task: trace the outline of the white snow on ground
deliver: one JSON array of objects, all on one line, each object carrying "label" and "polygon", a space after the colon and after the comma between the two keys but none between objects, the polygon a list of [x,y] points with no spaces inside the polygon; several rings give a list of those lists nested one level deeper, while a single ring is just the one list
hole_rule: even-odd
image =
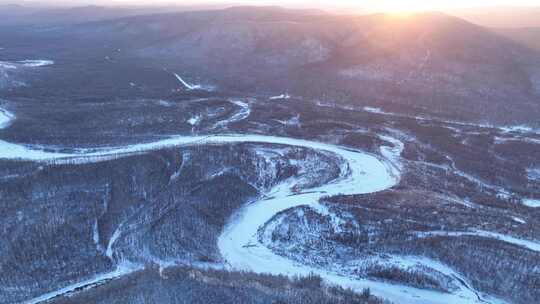
[{"label": "white snow on ground", "polygon": [[187,121],[191,126],[195,126],[198,125],[201,121],[202,117],[200,115],[196,115],[192,117]]},{"label": "white snow on ground", "polygon": [[[48,162],[53,161],[57,163],[75,164],[84,163],[91,163],[103,161],[170,147],[191,146],[196,145],[209,144],[246,143],[244,142],[278,144],[305,147],[315,149],[322,147],[328,148],[323,150],[332,152],[332,149],[343,150],[349,153],[362,153],[359,151],[350,149],[321,143],[298,139],[283,137],[261,135],[239,134],[224,134],[221,135],[173,136],[153,142],[101,149],[73,149],[77,152],[66,153],[52,152],[44,150],[40,147],[33,147],[29,145],[23,145],[0,141],[0,159],[13,159]],[[391,171],[395,177],[399,176],[397,171]],[[374,156],[370,156],[370,159],[379,161]],[[391,169],[386,163],[382,163],[387,168]],[[345,186],[340,186],[339,189],[343,188]]]},{"label": "white snow on ground", "polygon": [[503,132],[508,133],[540,133],[540,130],[532,128],[532,127],[525,125],[518,125],[514,126],[508,126],[500,128]]},{"label": "white snow on ground", "polygon": [[185,153],[181,153],[182,159],[182,161],[180,167],[171,175],[169,179],[169,183],[173,182],[174,181],[179,178],[184,168],[191,158],[191,154],[188,152],[183,152]]},{"label": "white snow on ground", "polygon": [[446,236],[450,237],[469,236],[474,236],[478,237],[495,239],[504,242],[508,243],[528,249],[533,251],[540,252],[540,243],[538,242],[522,239],[498,233],[480,230],[473,230],[469,231],[439,231],[421,232],[417,234],[418,237],[422,237],[424,238],[434,236]]},{"label": "white snow on ground", "polygon": [[[433,271],[442,274],[451,279],[455,285],[452,292],[454,294],[464,298],[468,298],[475,297],[488,303],[503,303],[503,301],[482,295],[473,289],[467,279],[446,265],[432,259],[420,256],[401,256],[384,254],[384,256],[378,256],[371,258],[364,259],[356,261],[350,261],[355,272],[364,265],[368,264],[372,265],[377,264],[385,265],[387,267],[397,267],[406,271],[410,269],[422,270],[426,270],[428,275]],[[342,218],[331,212],[327,206],[322,204],[318,204],[311,207],[321,215],[329,217],[335,231],[340,231],[340,225],[344,223]],[[269,234],[273,231],[272,227],[268,227],[264,232]],[[279,225],[280,223],[271,222],[272,224]],[[347,269],[337,265],[338,268]],[[355,265],[357,261],[359,264]],[[347,273],[342,271],[341,273]]]},{"label": "white snow on ground", "polygon": [[12,62],[0,61],[0,68],[9,69],[17,69],[17,67],[39,67],[53,65],[55,61],[47,60],[24,60],[20,61]]},{"label": "white snow on ground", "polygon": [[171,102],[166,100],[164,100],[161,99],[156,102],[161,106],[166,107],[171,107],[175,105]]},{"label": "white snow on ground", "polygon": [[395,166],[399,170],[403,169],[402,168],[400,160],[400,157],[404,149],[404,143],[401,141],[393,137],[385,135],[380,135],[379,133],[378,137],[382,140],[391,143],[392,147],[385,145],[381,146],[380,149],[381,154]]},{"label": "white snow on ground", "polygon": [[0,129],[3,129],[8,127],[12,122],[15,117],[14,115],[6,110],[0,108]]},{"label": "white snow on ground", "polygon": [[93,227],[93,238],[94,244],[95,244],[98,251],[101,251],[100,239],[99,230],[98,221],[96,220]]},{"label": "white snow on ground", "polygon": [[54,61],[50,60],[25,60],[21,61],[18,61],[17,63],[22,65],[25,67],[39,67],[53,65],[54,63]]},{"label": "white snow on ground", "polygon": [[217,122],[214,126],[214,128],[225,127],[232,123],[240,121],[245,119],[248,118],[251,113],[251,110],[248,103],[238,100],[229,100],[231,103],[239,107],[240,109],[228,119]]},{"label": "white snow on ground", "polygon": [[[452,124],[454,125],[465,126],[484,128],[492,129],[493,128],[498,128],[494,126],[486,124],[479,124],[464,122],[448,120],[419,116],[415,116],[385,111],[379,108],[373,107],[364,107],[363,110],[367,112],[384,115],[403,118],[407,118],[416,120],[421,121],[431,121],[439,123]],[[503,129],[498,129],[501,130]]]},{"label": "white snow on ground", "polygon": [[146,254],[145,259],[152,262],[154,264],[158,265],[158,271],[161,278],[168,279],[164,272],[167,268],[182,266],[189,266],[194,267],[198,269],[211,270],[211,269],[216,270],[222,270],[224,269],[223,265],[218,263],[214,263],[194,261],[183,259],[167,259],[165,260],[161,258],[155,256],[151,254]]},{"label": "white snow on ground", "polygon": [[54,64],[54,62],[49,60],[21,60],[23,61],[8,62],[4,61],[0,61],[0,77],[7,79],[10,84],[14,86],[24,86],[25,84],[24,82],[13,80],[9,80],[10,76],[7,70],[16,70],[19,68],[31,68],[45,66]]},{"label": "white snow on ground", "polygon": [[453,290],[452,293],[460,297],[465,298],[475,297],[479,302],[488,303],[504,303],[504,301],[490,297],[486,297],[475,291],[471,286],[467,279],[446,265],[429,258],[418,256],[385,256],[384,258],[378,257],[374,262],[382,263],[384,265],[397,267],[405,270],[412,269],[420,269],[425,268],[433,270],[452,279],[458,290]]},{"label": "white snow on ground", "polygon": [[520,141],[529,143],[534,144],[540,144],[540,139],[531,138],[526,136],[520,135],[511,134],[510,137],[505,137],[495,136],[494,139],[496,144],[501,144],[510,142],[514,141]]},{"label": "white snow on ground", "polygon": [[[334,231],[338,232],[342,230],[340,226],[346,223],[340,216],[339,216],[333,212],[325,205],[321,203],[311,205],[312,209],[313,209],[321,215],[329,218],[334,230]],[[274,230],[272,229],[265,229],[270,233]]]},{"label": "white snow on ground", "polygon": [[203,88],[199,85],[193,85],[188,83],[184,80],[178,74],[174,73],[174,75],[181,84],[188,90],[197,90]]},{"label": "white snow on ground", "polygon": [[114,232],[110,239],[105,252],[106,256],[112,261],[114,261],[114,252],[113,247],[115,243],[119,238],[122,234],[123,227],[123,223],[121,223]]},{"label": "white snow on ground", "polygon": [[382,111],[380,108],[374,107],[363,107],[364,111],[372,113],[380,114],[384,114],[387,112]]},{"label": "white snow on ground", "polygon": [[[329,283],[360,291],[368,287],[373,294],[399,303],[425,304],[430,303],[478,303],[482,302],[474,291],[463,288],[453,293],[444,293],[366,279],[353,278],[328,270],[306,266],[277,255],[257,241],[257,231],[277,213],[290,208],[303,205],[311,206],[322,212],[328,212],[318,203],[321,197],[329,195],[370,193],[387,189],[397,184],[400,177],[400,172],[393,163],[397,160],[385,161],[362,151],[339,146],[299,139],[271,136],[243,134],[226,134],[202,136],[176,136],[153,142],[106,149],[95,149],[91,150],[75,149],[70,153],[61,153],[51,152],[35,147],[21,145],[0,141],[0,159],[16,159],[73,164],[101,161],[168,147],[176,147],[206,144],[253,143],[273,144],[302,147],[334,154],[344,160],[339,177],[326,185],[314,188],[305,193],[293,193],[292,189],[299,181],[292,178],[275,187],[260,200],[246,205],[235,214],[225,228],[218,241],[218,246],[230,269],[243,270],[280,275],[308,275],[312,273],[319,275]],[[141,269],[140,266],[123,266],[110,273],[103,274],[46,294],[27,302],[32,304],[39,303],[63,294],[69,294],[79,289],[89,288]],[[229,119],[227,123],[244,119],[250,113],[248,104],[238,101],[231,101],[243,109]],[[121,226],[113,235],[106,251],[107,256],[113,258],[113,244],[121,233]],[[397,142],[393,142],[394,148],[385,151],[387,157],[395,158],[401,148]],[[505,237],[507,241],[530,247],[533,242]],[[434,265],[435,261],[430,261],[431,267],[444,273],[447,269],[440,265]],[[408,263],[419,263],[416,258]],[[474,232],[486,235],[489,232]],[[498,239],[504,237],[497,234]]]},{"label": "white snow on ground", "polygon": [[[446,165],[442,165],[436,166],[442,169],[449,170],[453,173],[470,181],[474,183],[481,188],[490,189],[497,192],[497,197],[505,199],[511,198],[513,194],[507,190],[499,186],[490,184],[457,168],[455,161],[450,157],[446,155],[446,159],[451,162],[450,166]],[[433,164],[429,164],[431,166],[435,166]],[[428,164],[424,162],[422,163],[428,165]]]},{"label": "white snow on ground", "polygon": [[527,222],[521,218],[516,217],[512,217],[512,219],[516,222],[521,224],[525,224]]},{"label": "white snow on ground", "polygon": [[172,74],[176,77],[176,78],[186,89],[190,91],[195,90],[214,91],[215,89],[215,87],[210,85],[205,85],[191,84],[186,81],[179,75],[175,73]]},{"label": "white snow on ground", "polygon": [[[365,279],[355,279],[327,270],[302,265],[275,254],[269,249],[258,243],[257,231],[277,213],[286,209],[302,205],[310,205],[322,210],[319,204],[319,199],[326,195],[369,193],[386,189],[395,185],[399,180],[399,170],[393,165],[361,151],[333,145],[299,139],[259,135],[237,134],[235,135],[181,136],[173,137],[155,142],[94,151],[90,152],[60,153],[49,152],[26,146],[0,142],[0,158],[76,163],[93,162],[168,147],[220,143],[240,143],[244,142],[277,144],[309,148],[335,154],[345,160],[339,177],[329,184],[312,189],[307,193],[294,194],[291,190],[297,181],[290,179],[272,189],[264,199],[247,205],[240,210],[226,227],[218,242],[220,250],[230,268],[240,270],[248,270],[260,273],[291,275],[305,275],[316,273],[330,283],[359,291],[369,287],[374,294],[401,303],[477,303],[476,294],[462,289],[459,293],[448,294]],[[80,287],[91,285],[109,278],[114,278],[129,272],[116,271],[65,288],[42,296],[30,303],[37,303],[45,299],[70,292]],[[106,251],[107,256],[113,259],[114,234]],[[245,247],[249,244],[256,245]]]},{"label": "white snow on ground", "polygon": [[275,96],[270,97],[269,100],[286,100],[291,98],[291,97],[288,93],[284,93],[286,94],[283,94]]},{"label": "white snow on ground", "polygon": [[25,304],[35,304],[47,302],[59,296],[63,295],[67,295],[71,294],[71,293],[101,285],[113,280],[129,274],[143,269],[144,267],[137,265],[127,263],[123,263],[117,267],[114,271],[97,275],[87,280],[79,282],[51,292],[42,295],[33,299],[23,302]]},{"label": "white snow on ground", "polygon": [[533,208],[539,208],[540,206],[540,200],[534,199],[523,199],[522,201],[523,205]]},{"label": "white snow on ground", "polygon": [[535,167],[537,168],[529,168],[525,171],[527,171],[527,176],[529,180],[534,181],[540,181],[540,167]]},{"label": "white snow on ground", "polygon": [[[6,149],[0,149],[0,158],[26,159],[43,161],[57,159],[72,163],[95,161],[109,157],[115,157],[173,146],[192,145],[216,143],[238,143],[245,142],[278,144],[303,147],[334,153],[347,161],[341,176],[332,183],[313,189],[308,193],[292,194],[291,188],[296,184],[291,180],[285,187],[281,186],[274,188],[266,199],[244,206],[227,226],[219,240],[218,245],[230,268],[265,273],[292,275],[307,275],[312,272],[318,274],[330,283],[359,290],[369,287],[374,294],[402,303],[477,303],[474,292],[449,294],[363,279],[353,279],[325,270],[301,265],[274,254],[267,248],[261,245],[245,248],[245,244],[258,244],[256,237],[257,230],[278,212],[295,206],[306,205],[317,206],[320,198],[325,195],[368,193],[386,189],[396,184],[399,178],[399,172],[392,166],[367,153],[342,147],[298,139],[258,135],[214,135],[208,136],[173,137],[156,142],[109,149],[95,152],[72,154],[62,154],[47,152],[13,144],[8,144],[15,153],[8,153]],[[125,271],[115,271],[65,288],[42,296],[27,303],[36,303],[55,296],[71,292],[76,289],[129,273]],[[107,249],[107,255],[112,257],[112,239]]]},{"label": "white snow on ground", "polygon": [[[380,108],[376,107],[371,107],[367,106],[362,109],[366,112],[396,117],[414,119],[414,120],[432,122],[442,123],[452,125],[470,127],[474,127],[488,129],[495,129],[503,133],[531,133],[540,134],[540,130],[531,128],[531,127],[523,125],[506,127],[502,127],[496,126],[489,124],[481,124],[458,121],[448,120],[429,117],[419,116],[415,116],[385,111]],[[460,131],[455,129],[453,130]]]},{"label": "white snow on ground", "polygon": [[334,101],[322,100],[316,100],[315,102],[317,106],[331,108],[336,108],[346,110],[357,111],[362,110],[362,108],[358,108],[350,105],[344,105],[338,104]]},{"label": "white snow on ground", "polygon": [[281,124],[287,126],[292,126],[301,127],[300,116],[300,114],[298,114],[285,121],[275,119],[277,120],[274,120]]},{"label": "white snow on ground", "polygon": [[[347,168],[339,178],[329,184],[309,190],[307,193],[293,194],[291,188],[294,184],[289,184],[287,188],[281,186],[273,189],[265,199],[247,205],[240,210],[226,227],[218,242],[219,247],[230,268],[234,269],[281,275],[308,275],[312,273],[319,275],[328,282],[359,291],[365,288],[369,288],[373,294],[400,303],[412,303],[416,304],[429,303],[484,303],[478,297],[476,292],[463,288],[454,293],[445,293],[429,290],[424,290],[401,285],[395,285],[375,280],[350,278],[332,271],[303,265],[277,255],[257,241],[257,231],[277,213],[293,207],[308,205],[324,213],[328,211],[319,204],[319,199],[326,195],[371,193],[389,188],[396,184],[399,179],[399,172],[395,167],[368,154],[358,151],[330,145],[287,139],[290,145],[297,145],[334,153],[346,160]],[[444,273],[448,270],[439,265],[433,266],[436,262],[430,261],[432,267]]]},{"label": "white snow on ground", "polygon": [[371,113],[380,114],[388,114],[390,113],[384,112],[381,108],[371,107],[364,107],[364,111]]},{"label": "white snow on ground", "polygon": [[17,69],[17,67],[13,64],[8,62],[0,61],[0,69]]}]

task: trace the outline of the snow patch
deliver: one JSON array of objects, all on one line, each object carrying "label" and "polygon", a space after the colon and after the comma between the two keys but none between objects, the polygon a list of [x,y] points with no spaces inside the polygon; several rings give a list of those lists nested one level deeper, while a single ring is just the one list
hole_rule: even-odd
[{"label": "snow patch", "polygon": [[377,107],[363,107],[364,111],[372,113],[380,114],[384,114],[387,112],[382,111],[382,109]]},{"label": "snow patch", "polygon": [[527,240],[494,232],[479,230],[472,230],[470,231],[442,231],[420,232],[416,235],[419,237],[444,236],[452,237],[467,236],[474,236],[478,237],[495,239],[504,242],[508,243],[528,249],[536,252],[540,252],[540,243],[535,241]]},{"label": "snow patch", "polygon": [[286,100],[291,98],[291,96],[287,93],[286,93],[279,95],[270,97],[269,100]]},{"label": "snow patch", "polygon": [[536,199],[522,199],[523,206],[524,205],[533,208],[540,208],[540,200]]},{"label": "snow patch", "polygon": [[505,133],[535,133],[539,134],[540,132],[540,130],[532,128],[532,127],[525,125],[517,125],[513,126],[509,126],[501,127],[500,129]]},{"label": "snow patch", "polygon": [[0,68],[9,69],[17,69],[18,66],[27,67],[39,67],[53,65],[55,61],[49,60],[24,60],[20,61],[12,62],[0,61]]},{"label": "snow patch", "polygon": [[251,110],[248,103],[238,100],[229,100],[229,102],[239,107],[239,110],[233,115],[229,118],[225,120],[220,121],[214,125],[214,128],[226,127],[230,124],[240,121],[244,120],[244,119],[248,118],[251,113]]},{"label": "snow patch", "polygon": [[192,126],[196,126],[199,125],[200,121],[201,123],[202,117],[199,115],[194,115],[196,116],[192,116],[187,122]]},{"label": "snow patch", "polygon": [[296,114],[298,115],[292,117],[289,119],[285,121],[279,120],[276,119],[276,121],[283,125],[288,126],[302,127],[301,126],[300,118],[300,114]]},{"label": "snow patch", "polygon": [[512,220],[520,224],[526,224],[526,221],[520,218],[516,217],[512,217]]},{"label": "snow patch", "polygon": [[16,63],[20,64],[25,67],[39,67],[53,65],[54,63],[54,61],[50,60],[21,60],[23,61],[19,61]]}]

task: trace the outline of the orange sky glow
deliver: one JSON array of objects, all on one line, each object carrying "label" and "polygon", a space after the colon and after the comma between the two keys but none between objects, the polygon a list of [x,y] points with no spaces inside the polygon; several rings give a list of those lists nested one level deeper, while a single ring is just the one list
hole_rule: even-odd
[{"label": "orange sky glow", "polygon": [[166,4],[184,4],[188,5],[199,4],[220,4],[243,5],[278,5],[292,7],[334,8],[353,8],[375,11],[385,11],[406,12],[432,10],[439,10],[487,6],[540,6],[540,0],[150,0],[112,0],[113,3]]}]

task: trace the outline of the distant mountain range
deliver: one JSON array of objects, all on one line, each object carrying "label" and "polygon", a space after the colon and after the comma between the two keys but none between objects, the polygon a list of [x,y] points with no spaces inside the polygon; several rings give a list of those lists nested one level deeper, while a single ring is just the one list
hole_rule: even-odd
[{"label": "distant mountain range", "polygon": [[496,32],[506,37],[531,48],[540,51],[540,25],[539,27],[523,28],[504,28],[496,29]]},{"label": "distant mountain range", "polygon": [[48,18],[67,21],[67,16],[81,20],[101,20],[72,26],[56,27],[47,34],[53,36],[74,38],[66,41],[75,50],[103,45],[123,51],[111,56],[143,59],[159,66],[177,69],[194,76],[213,80],[220,87],[243,91],[287,91],[299,96],[345,106],[359,106],[376,103],[397,111],[468,121],[509,124],[520,123],[536,123],[540,114],[540,56],[538,52],[504,37],[493,31],[458,18],[439,13],[425,13],[400,18],[392,15],[378,14],[359,16],[334,15],[314,10],[291,10],[274,7],[237,7],[229,9],[113,17],[129,13],[87,6],[70,11],[49,11],[34,14],[37,24]]},{"label": "distant mountain range", "polygon": [[480,25],[491,28],[498,33],[510,39],[534,49],[540,50],[540,6],[538,7],[498,7],[456,10],[449,13],[454,15]]},{"label": "distant mountain range", "polygon": [[536,27],[540,27],[540,2],[537,7],[487,7],[462,9],[449,11],[448,13],[486,27],[503,28],[513,28]]},{"label": "distant mountain range", "polygon": [[127,6],[109,7],[95,5],[79,6],[45,6],[8,4],[0,5],[0,25],[39,25],[44,26],[51,25],[81,23],[93,21],[104,20],[143,14],[160,13],[174,11],[181,11],[180,7],[131,7]]}]

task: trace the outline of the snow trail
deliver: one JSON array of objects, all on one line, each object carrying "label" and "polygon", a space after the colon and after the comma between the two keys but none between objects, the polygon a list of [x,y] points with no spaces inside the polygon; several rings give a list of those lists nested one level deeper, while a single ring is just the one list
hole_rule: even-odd
[{"label": "snow trail", "polygon": [[225,127],[233,123],[244,120],[244,119],[248,118],[251,113],[251,110],[248,103],[238,100],[230,100],[229,102],[239,107],[241,109],[238,111],[229,118],[218,122],[214,125],[214,128]]},{"label": "snow trail", "polygon": [[203,88],[199,85],[193,85],[186,82],[182,77],[175,73],[174,74],[174,75],[177,79],[186,89],[191,90],[197,90]]}]

